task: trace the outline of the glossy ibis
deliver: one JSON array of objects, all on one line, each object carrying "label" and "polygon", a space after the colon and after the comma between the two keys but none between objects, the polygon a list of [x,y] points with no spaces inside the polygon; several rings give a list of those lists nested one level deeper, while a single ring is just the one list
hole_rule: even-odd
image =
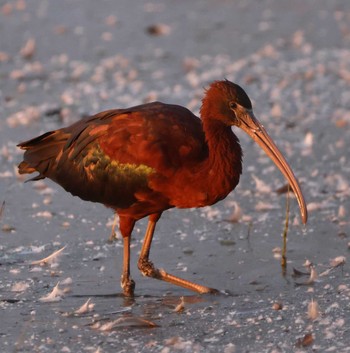
[{"label": "glossy ibis", "polygon": [[130,239],[136,221],[148,216],[148,224],[140,256],[138,262],[138,267],[143,275],[166,281],[200,293],[212,292],[216,290],[177,277],[155,267],[149,259],[151,244],[156,224],[164,210],[171,208],[190,208],[211,205],[223,199],[237,186],[242,170],[242,150],[238,139],[232,131],[231,126],[240,127],[266,152],[289,182],[296,196],[300,209],[303,223],[307,222],[307,210],[299,184],[290,167],[283,156],[258,120],[254,116],[250,99],[241,87],[229,81],[214,81],[205,92],[200,112],[201,119],[184,107],[157,102],[141,105],[126,109],[109,110],[81,120],[68,127],[49,132],[18,145],[21,149],[25,149],[24,159],[19,166],[19,174],[38,172],[39,174],[30,180],[49,178],[62,186],[66,191],[85,200],[101,203],[113,209],[119,216],[119,225],[124,244],[123,270],[121,280],[121,286],[126,296],[133,296],[135,284],[130,275]]}]

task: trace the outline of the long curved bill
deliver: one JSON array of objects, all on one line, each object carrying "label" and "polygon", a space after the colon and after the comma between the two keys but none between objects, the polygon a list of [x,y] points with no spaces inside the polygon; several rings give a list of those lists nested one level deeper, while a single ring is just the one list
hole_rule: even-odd
[{"label": "long curved bill", "polygon": [[302,221],[305,224],[307,221],[308,214],[307,213],[307,209],[303,195],[298,181],[293,172],[291,168],[278,148],[268,134],[263,126],[255,117],[251,110],[245,110],[239,117],[240,123],[239,127],[247,133],[265,152],[269,156],[285,177],[288,181],[297,199],[299,205]]}]

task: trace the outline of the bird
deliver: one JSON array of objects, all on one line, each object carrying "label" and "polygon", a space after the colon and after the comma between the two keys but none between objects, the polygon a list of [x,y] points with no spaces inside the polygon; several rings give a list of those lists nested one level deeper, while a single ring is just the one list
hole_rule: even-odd
[{"label": "bird", "polygon": [[179,105],[152,102],[124,109],[107,110],[80,120],[67,127],[51,131],[16,145],[25,151],[18,169],[20,174],[38,173],[31,181],[48,178],[60,185],[68,192],[84,200],[100,203],[113,210],[119,217],[119,227],[123,242],[123,263],[121,279],[121,289],[126,297],[134,297],[135,285],[130,272],[130,245],[133,229],[137,221],[148,217],[147,227],[137,265],[142,275],[171,283],[198,293],[216,293],[218,290],[176,276],[156,267],[150,259],[150,249],[156,225],[163,212],[172,208],[197,208],[212,205],[223,199],[238,185],[242,171],[242,149],[238,138],[233,131],[234,126],[240,128],[252,138],[266,153],[285,177],[296,197],[303,223],[307,223],[307,208],[300,185],[288,163],[253,112],[251,100],[241,86],[226,79],[211,82],[205,90],[201,105],[199,117],[186,108]]}]

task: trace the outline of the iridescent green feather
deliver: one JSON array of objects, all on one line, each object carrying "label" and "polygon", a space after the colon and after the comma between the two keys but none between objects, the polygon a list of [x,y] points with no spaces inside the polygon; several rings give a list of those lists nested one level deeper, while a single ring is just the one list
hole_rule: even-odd
[{"label": "iridescent green feather", "polygon": [[146,187],[148,183],[148,177],[156,171],[152,168],[144,164],[122,163],[112,159],[101,150],[100,146],[96,144],[83,158],[83,164],[88,177],[90,176],[95,179],[104,180],[120,185],[124,187],[127,185],[137,185],[138,187],[142,186]]}]

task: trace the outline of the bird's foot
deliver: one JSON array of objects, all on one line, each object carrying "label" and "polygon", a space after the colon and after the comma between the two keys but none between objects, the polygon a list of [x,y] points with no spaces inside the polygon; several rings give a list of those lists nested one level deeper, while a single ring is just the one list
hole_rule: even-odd
[{"label": "bird's foot", "polygon": [[140,258],[138,262],[138,267],[142,274],[142,275],[171,283],[193,291],[202,294],[217,294],[221,293],[218,290],[197,284],[181,278],[168,273],[164,270],[155,268],[152,262],[145,258]]},{"label": "bird's foot", "polygon": [[132,297],[134,296],[135,282],[128,276],[126,276],[122,275],[121,282],[121,286],[123,290],[123,294],[127,297]]},{"label": "bird's foot", "polygon": [[109,237],[107,241],[108,244],[111,244],[117,240],[116,234],[114,233],[112,233]]},{"label": "bird's foot", "polygon": [[161,279],[161,275],[159,270],[155,268],[152,262],[146,259],[139,259],[138,263],[138,267],[141,272],[143,276],[152,277],[152,278]]}]

